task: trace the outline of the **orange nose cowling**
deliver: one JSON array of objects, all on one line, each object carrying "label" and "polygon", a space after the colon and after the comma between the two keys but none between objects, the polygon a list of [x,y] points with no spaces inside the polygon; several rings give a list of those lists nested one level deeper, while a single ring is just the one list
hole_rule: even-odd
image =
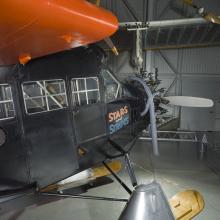
[{"label": "orange nose cowling", "polygon": [[31,58],[35,58],[67,49],[76,47],[99,41],[112,35],[118,29],[118,23],[117,19],[113,14],[90,3],[84,0],[49,0],[39,0],[35,1],[25,0],[0,0],[0,6],[1,10],[0,17],[0,65],[11,64],[18,62],[19,57],[23,54],[29,54]]}]

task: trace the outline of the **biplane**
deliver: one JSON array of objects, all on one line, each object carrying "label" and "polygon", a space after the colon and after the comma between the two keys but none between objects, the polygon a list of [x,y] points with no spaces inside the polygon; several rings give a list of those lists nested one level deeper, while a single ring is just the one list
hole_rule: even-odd
[{"label": "biplane", "polygon": [[125,154],[130,149],[141,130],[145,128],[148,121],[148,116],[141,117],[140,113],[145,109],[144,93],[130,84],[122,84],[104,64],[105,54],[100,48],[94,45],[87,45],[109,37],[117,30],[118,25],[117,18],[109,12],[83,0],[70,2],[66,0],[47,1],[43,0],[35,2],[25,1],[12,1],[1,1],[1,7],[6,9],[1,15],[1,35],[0,62],[2,66],[0,90],[1,94],[0,130],[1,136],[0,161],[0,168],[1,202],[7,207],[6,203],[27,194],[31,191],[35,192],[89,168],[108,159],[112,159]]},{"label": "biplane", "polygon": [[[29,205],[30,200],[36,202],[32,197],[36,198],[40,195],[49,195],[48,191],[51,187],[92,167],[104,163],[107,172],[113,174],[130,195],[132,192],[114,172],[106,162],[125,155],[130,177],[134,187],[137,183],[129,157],[129,153],[142,131],[151,123],[154,153],[158,155],[158,148],[155,134],[154,96],[143,79],[134,77],[122,82],[107,68],[105,52],[94,43],[104,39],[108,42],[112,42],[108,38],[118,29],[118,19],[111,13],[84,0],[71,1],[65,0],[56,0],[52,1],[42,0],[34,1],[2,0],[0,6],[3,10],[0,14],[0,62],[1,66],[0,79],[0,199],[1,214],[17,207],[23,208]],[[157,185],[137,186],[134,195],[141,192],[152,193],[153,188],[160,193],[162,189]],[[136,202],[134,208],[123,212],[120,219],[137,219],[137,217],[126,217],[128,212],[136,213],[137,206]],[[174,219],[172,212],[169,208],[165,209],[159,213],[167,219]],[[163,207],[169,207],[163,195],[158,201],[164,201]],[[87,197],[87,199],[100,199],[114,201],[118,201],[112,198],[95,198]],[[147,197],[146,205],[154,202]],[[63,195],[58,193],[53,195],[58,197]],[[155,103],[157,109],[159,104]]]}]

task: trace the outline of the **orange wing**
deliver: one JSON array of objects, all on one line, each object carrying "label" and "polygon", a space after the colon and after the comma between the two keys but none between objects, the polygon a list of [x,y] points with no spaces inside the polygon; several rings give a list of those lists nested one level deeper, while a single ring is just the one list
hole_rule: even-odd
[{"label": "orange wing", "polygon": [[71,48],[77,47],[98,41],[110,36],[118,29],[118,20],[113,14],[90,3],[84,0],[4,0],[0,0],[0,6],[1,10],[0,17],[0,65],[15,64],[19,59],[21,63],[25,63],[31,59]]}]

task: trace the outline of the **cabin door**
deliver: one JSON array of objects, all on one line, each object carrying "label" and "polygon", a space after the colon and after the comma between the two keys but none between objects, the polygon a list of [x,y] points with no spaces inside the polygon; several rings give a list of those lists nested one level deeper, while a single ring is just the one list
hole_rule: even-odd
[{"label": "cabin door", "polygon": [[105,104],[100,102],[100,96],[99,81],[98,77],[89,77],[85,78],[76,78],[72,79],[71,83],[72,91],[72,96],[74,107],[73,116],[74,114],[74,122],[76,130],[76,138],[78,144],[82,143],[102,137],[106,135],[105,109]]},{"label": "cabin door", "polygon": [[0,179],[4,179],[6,185],[9,179],[9,185],[12,180],[22,182],[26,184],[29,182],[29,177],[27,168],[26,163],[27,159],[25,149],[22,143],[22,135],[23,137],[22,128],[22,124],[19,117],[17,109],[18,109],[16,92],[15,83],[8,83],[0,84]]},{"label": "cabin door", "polygon": [[55,79],[53,80],[47,80],[24,82],[22,85],[25,112],[24,123],[25,135],[26,139],[25,141],[29,152],[30,174],[33,182],[35,181],[42,187],[49,185],[47,184],[55,183],[73,174],[78,169],[77,152],[74,140],[74,134],[71,120],[71,116],[69,111],[66,90],[64,79]]}]

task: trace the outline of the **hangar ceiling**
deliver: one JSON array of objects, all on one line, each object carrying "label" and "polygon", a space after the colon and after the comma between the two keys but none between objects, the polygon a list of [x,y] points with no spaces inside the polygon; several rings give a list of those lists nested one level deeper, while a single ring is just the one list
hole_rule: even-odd
[{"label": "hangar ceiling", "polygon": [[[109,9],[115,13],[118,17],[120,22],[120,29],[114,37],[114,41],[119,50],[130,50],[135,40],[135,34],[127,30],[133,30],[137,29],[142,31],[143,41],[144,42],[143,47],[144,50],[155,50],[179,48],[199,47],[216,46],[220,45],[220,25],[212,24],[207,22],[203,19],[198,17],[198,15],[190,8],[186,6],[179,0],[166,1],[156,0],[157,1],[149,0],[139,0],[135,1],[127,0],[122,0],[118,1],[114,0],[101,0],[101,6]],[[201,1],[195,1],[195,2],[213,12],[220,15],[220,11],[219,7],[216,7],[217,1],[212,1],[212,4],[207,5],[207,2]]]},{"label": "hangar ceiling", "polygon": [[[182,24],[181,25],[175,24],[167,26],[162,24],[160,27],[149,27],[145,30],[142,30],[142,32],[147,32],[143,36],[143,40],[145,43],[143,49],[146,50],[156,50],[169,49],[182,48],[199,47],[216,46],[220,46],[220,26],[212,24],[207,23],[195,24],[190,24]],[[129,26],[127,22],[126,28],[123,24],[123,28],[120,29],[114,37],[113,35],[113,40],[116,46],[120,50],[131,50],[133,43],[135,39],[135,31],[127,31],[127,27],[129,29]],[[151,24],[156,23],[160,23],[158,22],[150,22]],[[182,19],[178,21],[185,20],[186,19]],[[134,27],[130,27],[133,30]],[[108,48],[103,45],[106,49]]]},{"label": "hangar ceiling", "polygon": [[[136,21],[143,22],[155,20],[166,20],[186,18],[199,17],[198,16],[193,9],[185,5],[182,0],[125,0],[99,0],[101,6],[113,12],[118,18],[120,22],[131,22]],[[218,0],[206,1],[208,0],[194,0],[193,2],[197,5],[203,7],[208,11],[212,12],[215,14],[220,15],[220,9]],[[95,2],[98,0],[90,0]]]},{"label": "hangar ceiling", "polygon": [[188,47],[192,47],[213,46],[220,45],[220,27],[215,25],[209,24],[203,24],[199,25],[187,25],[168,27],[156,28],[152,28],[148,30],[147,37],[146,42],[147,40],[147,48],[145,49],[162,49],[173,48]]}]

